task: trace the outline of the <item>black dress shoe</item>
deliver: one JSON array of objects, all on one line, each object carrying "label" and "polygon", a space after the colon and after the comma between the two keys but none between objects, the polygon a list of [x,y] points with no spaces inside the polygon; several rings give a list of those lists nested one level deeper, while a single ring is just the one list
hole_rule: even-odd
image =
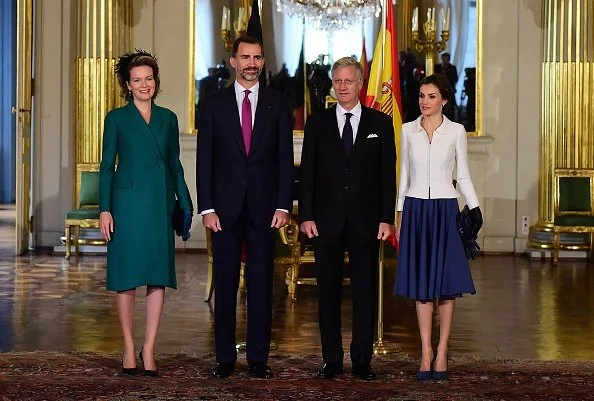
[{"label": "black dress shoe", "polygon": [[[151,377],[158,377],[158,370],[150,370],[144,369],[144,376]],[[139,357],[144,366],[143,354],[143,350],[142,348],[139,354]]]},{"label": "black dress shoe", "polygon": [[122,359],[122,373],[125,375],[136,375],[137,371],[137,369],[136,367],[132,368],[126,368],[124,367],[123,356]]},{"label": "black dress shoe", "polygon": [[360,379],[365,380],[372,380],[376,378],[376,376],[369,364],[354,364],[353,367],[352,371],[353,375]]},{"label": "black dress shoe", "polygon": [[229,377],[233,372],[235,367],[234,363],[232,363],[218,362],[212,372],[213,376],[220,379],[224,379]]},{"label": "black dress shoe", "polygon": [[331,379],[338,375],[343,374],[343,365],[340,363],[324,363],[321,369],[317,372],[316,377],[320,379]]},{"label": "black dress shoe", "polygon": [[255,363],[249,364],[248,369],[248,374],[255,377],[260,378],[271,378],[273,375],[271,368],[265,363],[263,362],[257,362],[259,363]]}]

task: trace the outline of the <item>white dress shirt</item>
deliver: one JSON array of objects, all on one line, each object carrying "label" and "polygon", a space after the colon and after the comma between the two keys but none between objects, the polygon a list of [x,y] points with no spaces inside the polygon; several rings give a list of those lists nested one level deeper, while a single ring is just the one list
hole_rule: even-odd
[{"label": "white dress shirt", "polygon": [[404,200],[405,196],[423,199],[457,198],[459,194],[452,182],[454,166],[457,170],[457,186],[464,197],[470,210],[480,205],[471,178],[468,164],[467,149],[467,135],[464,127],[460,124],[451,121],[443,115],[443,122],[434,132],[431,144],[426,132],[421,125],[422,116],[413,121],[402,125],[400,144],[400,178],[397,211],[403,211]]},{"label": "white dress shirt", "polygon": [[[242,126],[243,123],[242,118],[242,111],[246,88],[245,88],[236,81],[235,80],[234,84],[237,106],[238,107],[240,124]],[[259,81],[253,87],[249,89],[251,93],[247,96],[251,103],[252,121],[252,129],[254,125],[259,91]],[[200,215],[203,216],[207,214],[215,212],[215,209],[208,209],[201,212]],[[282,209],[277,209],[275,210],[282,211],[288,214],[288,210]]]},{"label": "white dress shirt", "polygon": [[346,113],[352,113],[350,120],[353,130],[353,144],[355,141],[358,130],[358,126],[361,118],[362,108],[359,101],[356,106],[351,110],[349,111],[345,109],[339,104],[337,104],[336,113],[340,136],[342,139],[342,134],[344,127],[346,123]]}]

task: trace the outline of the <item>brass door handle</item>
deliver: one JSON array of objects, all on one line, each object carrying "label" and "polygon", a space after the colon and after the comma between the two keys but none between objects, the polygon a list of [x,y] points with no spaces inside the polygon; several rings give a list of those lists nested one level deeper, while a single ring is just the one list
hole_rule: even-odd
[{"label": "brass door handle", "polygon": [[[18,112],[31,112],[31,109],[25,108],[20,108],[19,107]],[[12,114],[14,114],[18,111],[17,110],[13,105],[11,109]]]}]

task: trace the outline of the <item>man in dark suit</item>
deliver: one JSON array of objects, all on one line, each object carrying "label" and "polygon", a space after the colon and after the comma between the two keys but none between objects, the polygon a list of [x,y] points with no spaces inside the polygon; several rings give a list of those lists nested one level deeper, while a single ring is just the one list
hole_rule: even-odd
[{"label": "man in dark suit", "polygon": [[212,374],[219,378],[229,377],[234,370],[236,359],[236,305],[239,280],[242,243],[246,248],[246,285],[248,301],[247,308],[247,358],[250,374],[263,378],[272,377],[272,372],[267,363],[270,341],[272,307],[271,303],[274,256],[274,232],[288,221],[292,205],[291,194],[293,159],[291,112],[288,101],[283,95],[260,86],[258,82],[264,63],[263,50],[259,40],[249,37],[240,37],[234,42],[230,64],[236,71],[236,80],[233,86],[217,92],[205,100],[198,129],[197,178],[198,203],[204,226],[212,231],[215,296],[215,343],[217,364]]},{"label": "man in dark suit", "polygon": [[453,121],[457,121],[457,106],[455,92],[456,94],[456,85],[459,78],[456,66],[450,63],[451,56],[449,52],[444,52],[441,56],[441,60],[442,62],[435,65],[435,73],[441,74],[445,75],[449,82],[452,88],[452,92],[449,101],[450,106],[444,113],[449,119]]},{"label": "man in dark suit", "polygon": [[358,94],[363,84],[361,65],[354,58],[346,57],[337,61],[332,68],[333,87],[337,95],[338,105],[314,115],[307,121],[301,159],[301,195],[299,206],[301,229],[309,238],[313,238],[318,288],[318,311],[324,364],[317,374],[318,378],[329,379],[343,372],[343,354],[341,331],[341,295],[344,253],[348,249],[353,306],[352,340],[350,350],[353,374],[362,379],[374,379],[375,375],[370,365],[373,352],[374,314],[376,302],[379,240],[385,240],[393,230],[396,196],[396,156],[393,125],[390,116],[359,104]]}]

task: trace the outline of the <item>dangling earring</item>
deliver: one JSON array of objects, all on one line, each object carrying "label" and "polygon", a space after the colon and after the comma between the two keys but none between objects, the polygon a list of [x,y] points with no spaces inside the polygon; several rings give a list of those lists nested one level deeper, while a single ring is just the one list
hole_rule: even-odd
[{"label": "dangling earring", "polygon": [[128,92],[128,96],[131,100],[133,96],[132,93],[132,92],[130,89]]}]

